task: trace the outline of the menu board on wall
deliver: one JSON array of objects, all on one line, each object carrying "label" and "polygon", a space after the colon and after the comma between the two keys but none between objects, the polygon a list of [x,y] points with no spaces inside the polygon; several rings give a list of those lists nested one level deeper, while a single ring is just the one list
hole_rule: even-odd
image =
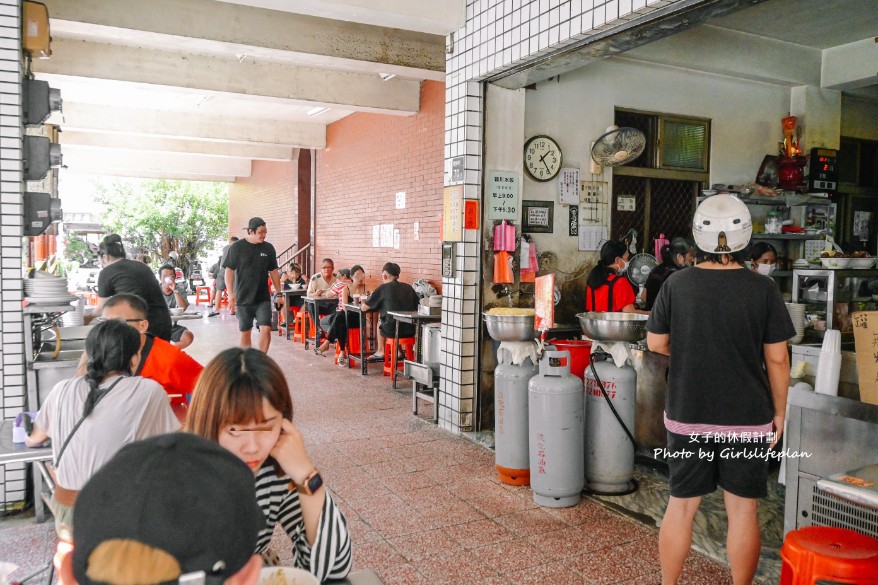
[{"label": "menu board on wall", "polygon": [[443,220],[442,224],[444,241],[460,241],[462,238],[462,219],[463,197],[463,186],[448,186],[444,188],[444,199]]},{"label": "menu board on wall", "polygon": [[519,173],[513,172],[489,171],[487,186],[487,219],[492,220],[499,220],[503,219],[517,221],[520,213],[520,184]]}]

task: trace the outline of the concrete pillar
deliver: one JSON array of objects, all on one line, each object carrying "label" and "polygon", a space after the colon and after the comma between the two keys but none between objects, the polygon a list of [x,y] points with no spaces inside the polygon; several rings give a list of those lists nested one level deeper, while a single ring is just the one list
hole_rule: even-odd
[{"label": "concrete pillar", "polygon": [[841,115],[841,91],[806,85],[791,88],[790,113],[798,118],[797,123],[802,127],[802,147],[803,154],[808,154],[811,148],[820,147],[835,149],[840,148]]}]

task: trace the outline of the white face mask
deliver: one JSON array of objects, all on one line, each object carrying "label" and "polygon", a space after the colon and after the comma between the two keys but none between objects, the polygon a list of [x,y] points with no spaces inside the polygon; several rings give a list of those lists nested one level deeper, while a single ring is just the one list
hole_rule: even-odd
[{"label": "white face mask", "polygon": [[624,275],[627,269],[629,262],[627,262],[623,261],[622,267],[617,270],[617,274],[622,275]]},{"label": "white face mask", "polygon": [[768,276],[776,269],[776,264],[757,264],[756,267],[758,273]]}]

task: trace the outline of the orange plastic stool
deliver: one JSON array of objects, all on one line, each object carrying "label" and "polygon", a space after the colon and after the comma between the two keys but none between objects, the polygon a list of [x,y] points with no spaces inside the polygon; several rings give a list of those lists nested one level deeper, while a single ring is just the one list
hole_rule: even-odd
[{"label": "orange plastic stool", "polygon": [[[195,293],[195,302],[196,306],[202,304],[202,302],[208,305],[211,305],[212,301],[211,287],[207,286],[197,286]],[[202,296],[202,292],[206,294],[206,297]]]},{"label": "orange plastic stool", "polygon": [[301,310],[296,313],[294,321],[293,337],[293,341],[296,342],[306,343],[309,339],[313,339],[316,334],[315,325],[309,311]]},{"label": "orange plastic stool", "polygon": [[220,295],[219,301],[216,308],[218,310],[224,307],[229,307],[229,303],[228,292],[226,288],[219,293]]},{"label": "orange plastic stool", "polygon": [[[398,351],[393,338],[388,338],[385,345],[385,350],[383,376],[392,376],[394,371],[398,371],[402,369],[401,360],[393,361],[396,356]],[[411,361],[415,361],[415,354],[414,350],[415,340],[414,336],[413,337],[399,338],[399,347],[403,348],[407,360]]]},{"label": "orange plastic stool", "polygon": [[[285,306],[279,312],[278,335],[283,335],[290,324],[289,325],[286,321],[287,310]],[[300,307],[292,306],[294,307],[289,308],[293,315],[293,324],[295,321],[296,314],[300,311]]]},{"label": "orange plastic stool", "polygon": [[780,585],[812,585],[822,580],[836,583],[862,585],[878,585],[878,539],[841,528],[811,526],[788,532],[781,550],[782,566]]},{"label": "orange plastic stool", "polygon": [[[348,328],[347,350],[348,356],[355,354],[359,354],[361,350],[360,347],[360,339],[359,341],[360,332],[359,328]],[[338,364],[339,357],[341,353],[340,345],[336,342],[335,364]],[[350,360],[348,362],[348,367],[354,367]]]}]

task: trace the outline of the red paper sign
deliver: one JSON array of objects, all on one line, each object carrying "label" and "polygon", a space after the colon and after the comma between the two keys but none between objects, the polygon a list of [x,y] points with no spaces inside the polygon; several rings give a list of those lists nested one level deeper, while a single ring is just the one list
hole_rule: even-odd
[{"label": "red paper sign", "polygon": [[550,274],[535,278],[535,327],[538,331],[554,327],[554,274]]},{"label": "red paper sign", "polygon": [[477,200],[465,200],[464,217],[464,229],[478,229],[479,225],[479,205]]}]

